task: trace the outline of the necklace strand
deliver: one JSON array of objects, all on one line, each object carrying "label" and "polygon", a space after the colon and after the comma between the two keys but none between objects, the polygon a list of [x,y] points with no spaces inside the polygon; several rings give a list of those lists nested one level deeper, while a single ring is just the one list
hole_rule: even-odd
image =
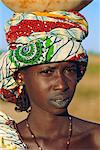
[{"label": "necklace strand", "polygon": [[[66,147],[67,145],[66,150],[70,149],[69,148],[70,142],[72,134],[72,118],[69,114],[68,118],[69,122],[68,137],[67,135]],[[36,144],[38,148],[38,150],[43,150],[39,143],[38,142],[35,135],[32,131],[29,124],[27,118],[26,120],[26,126],[28,129],[31,135],[31,137],[34,141]]]}]

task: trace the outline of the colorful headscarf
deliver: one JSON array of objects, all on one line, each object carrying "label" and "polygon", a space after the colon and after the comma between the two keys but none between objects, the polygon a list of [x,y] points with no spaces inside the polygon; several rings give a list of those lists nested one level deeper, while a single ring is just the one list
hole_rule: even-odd
[{"label": "colorful headscarf", "polygon": [[56,12],[43,13],[38,12],[34,12],[30,14],[24,13],[18,13],[14,14],[12,18],[7,22],[6,29],[6,35],[7,41],[9,45],[8,48],[8,52],[7,52],[1,56],[0,63],[0,94],[3,100],[4,99],[5,99],[9,101],[15,101],[16,97],[20,96],[19,95],[19,91],[18,93],[19,86],[16,82],[13,76],[15,71],[16,71],[21,68],[27,66],[39,64],[43,64],[53,62],[65,61],[69,60],[81,62],[86,62],[87,64],[87,56],[86,52],[82,46],[81,43],[84,38],[88,35],[88,26],[87,22],[83,16],[77,12],[55,11]]}]

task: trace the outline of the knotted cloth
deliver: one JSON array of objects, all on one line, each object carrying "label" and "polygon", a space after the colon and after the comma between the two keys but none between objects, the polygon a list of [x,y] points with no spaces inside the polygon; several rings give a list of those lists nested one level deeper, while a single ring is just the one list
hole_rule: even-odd
[{"label": "knotted cloth", "polygon": [[44,12],[34,12],[30,14],[24,13],[18,13],[14,14],[12,18],[7,22],[5,30],[6,32],[6,37],[8,44],[8,52],[7,52],[1,56],[0,61],[0,95],[2,99],[5,99],[9,101],[15,101],[16,97],[20,96],[19,95],[19,91],[18,93],[19,86],[16,82],[13,76],[16,71],[23,67],[33,65],[50,63],[51,62],[58,62],[70,60],[73,61],[83,62],[87,63],[87,56],[86,52],[82,46],[81,43],[84,38],[88,35],[88,25],[86,20],[81,14],[77,12],[56,11],[54,12],[48,12],[50,13]]}]

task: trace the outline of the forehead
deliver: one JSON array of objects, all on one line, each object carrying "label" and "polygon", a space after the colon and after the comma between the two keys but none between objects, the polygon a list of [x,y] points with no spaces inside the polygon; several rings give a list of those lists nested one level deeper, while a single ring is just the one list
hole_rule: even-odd
[{"label": "forehead", "polygon": [[31,70],[29,71],[33,70],[36,71],[34,70],[39,70],[45,68],[56,68],[54,69],[59,68],[70,67],[74,66],[72,67],[76,67],[77,63],[73,61],[68,61],[64,62],[59,62],[55,63],[41,64],[37,65],[28,67],[23,70]]}]

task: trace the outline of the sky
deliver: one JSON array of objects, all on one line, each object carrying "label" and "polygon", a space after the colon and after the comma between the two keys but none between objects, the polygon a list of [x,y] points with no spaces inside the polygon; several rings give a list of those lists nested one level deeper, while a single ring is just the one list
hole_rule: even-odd
[{"label": "sky", "polygon": [[[100,15],[99,17],[100,11],[100,0],[94,0],[94,1],[82,10],[79,12],[84,15],[87,20],[89,24],[89,34],[87,38],[83,41],[83,45],[84,47],[87,51],[88,52],[97,53],[95,54],[100,54]],[[5,50],[3,51],[7,51],[7,44],[5,36],[4,27],[7,20],[12,17],[13,12],[5,6],[4,5],[1,1],[0,3],[0,49]]]}]

